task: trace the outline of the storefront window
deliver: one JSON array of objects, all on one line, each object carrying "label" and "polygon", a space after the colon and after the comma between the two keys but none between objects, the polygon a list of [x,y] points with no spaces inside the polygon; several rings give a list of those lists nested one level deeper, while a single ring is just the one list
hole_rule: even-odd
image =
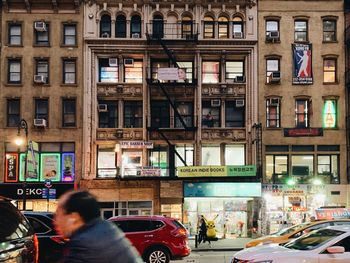
[{"label": "storefront window", "polygon": [[220,156],[220,146],[203,146],[202,149],[202,164],[203,166],[210,165],[221,165]]},{"label": "storefront window", "polygon": [[151,150],[150,155],[150,166],[155,167],[157,167],[161,169],[161,176],[168,176],[169,169],[168,168],[168,151],[166,147],[155,147]]},{"label": "storefront window", "polygon": [[225,165],[245,165],[245,149],[244,145],[225,145]]},{"label": "storefront window", "polygon": [[339,182],[339,164],[338,155],[318,155],[317,157],[317,161],[318,177],[320,177],[321,178],[323,183],[326,184],[338,184]]},{"label": "storefront window", "polygon": [[266,171],[265,169],[266,175],[266,181],[269,183],[274,183],[272,184],[280,183],[282,184],[286,182],[288,175],[288,156],[286,155],[266,155]]},{"label": "storefront window", "polygon": [[97,169],[97,177],[100,178],[114,178],[118,175],[117,168],[117,160],[118,154],[119,153],[115,152],[115,148],[114,145],[102,145],[98,146]]},{"label": "storefront window", "polygon": [[[193,163],[194,149],[193,145],[186,145],[182,146],[176,146],[176,150],[181,157],[186,161],[187,166],[193,166]],[[175,167],[179,167],[184,166],[183,162],[180,159],[176,154],[175,157]]]},{"label": "storefront window", "polygon": [[301,184],[310,183],[310,180],[313,176],[313,168],[314,156],[312,155],[292,155],[292,168],[291,173],[293,177],[297,180],[297,183]]},{"label": "storefront window", "polygon": [[123,172],[122,173],[122,177],[133,176],[139,176],[141,175],[142,161],[142,151],[131,151],[123,151],[122,158],[122,168]]}]

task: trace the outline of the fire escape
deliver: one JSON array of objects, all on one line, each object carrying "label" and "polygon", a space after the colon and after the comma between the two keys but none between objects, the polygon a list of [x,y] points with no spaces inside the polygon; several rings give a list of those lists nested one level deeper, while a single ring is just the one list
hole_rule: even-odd
[{"label": "fire escape", "polygon": [[346,116],[347,138],[347,171],[348,183],[350,183],[350,2],[348,1],[344,1],[345,26],[345,30],[344,34],[345,38],[346,54],[346,62],[345,75],[346,95]]},{"label": "fire escape", "polygon": [[[152,120],[147,126],[147,130],[151,135],[155,132],[159,134],[160,138],[164,140],[168,145],[169,149],[169,177],[176,177],[175,168],[175,154],[186,167],[188,165],[176,149],[174,144],[170,141],[181,139],[179,140],[194,139],[194,135],[197,128],[194,112],[194,106],[192,112],[191,121],[186,121],[177,108],[176,102],[179,97],[173,94],[173,91],[177,89],[180,90],[189,88],[194,90],[197,83],[193,75],[191,82],[186,81],[182,82],[173,81],[163,82],[158,79],[153,78],[152,69],[151,67],[150,77],[146,79],[150,89],[154,88],[158,90],[166,99],[173,111],[175,119],[174,124],[178,119],[179,125],[174,125],[174,127],[159,127],[152,124]],[[152,22],[147,24],[146,34],[149,47],[160,46],[171,63],[171,67],[179,69],[181,68],[177,60],[173,50],[169,47],[170,45],[178,47],[182,45],[196,45],[198,37],[197,25],[192,21],[184,21],[177,23],[166,23],[164,24],[162,20],[153,20]],[[194,102],[194,91],[192,101]],[[192,63],[192,72],[194,71]]]}]

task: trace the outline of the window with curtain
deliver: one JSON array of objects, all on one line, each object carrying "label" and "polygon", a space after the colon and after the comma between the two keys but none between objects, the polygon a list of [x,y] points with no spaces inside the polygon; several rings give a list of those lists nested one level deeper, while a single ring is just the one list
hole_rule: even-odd
[{"label": "window with curtain", "polygon": [[245,146],[241,144],[228,144],[224,146],[225,148],[225,165],[245,165]]},{"label": "window with curtain", "polygon": [[124,62],[124,82],[127,83],[142,83],[143,79],[143,63],[142,61],[134,60],[132,65],[126,65]]},{"label": "window with curtain", "polygon": [[184,16],[182,19],[181,23],[182,33],[182,38],[188,38],[188,37],[192,38],[193,36],[193,23],[192,18],[188,16]]},{"label": "window with curtain", "polygon": [[324,74],[323,82],[326,83],[335,83],[336,81],[336,73],[337,66],[336,68],[337,60],[334,58],[325,58],[323,61],[323,76]]},{"label": "window with curtain", "polygon": [[244,61],[226,61],[225,64],[225,68],[226,72],[225,73],[225,77],[226,81],[235,79],[238,76],[244,76]]},{"label": "window with curtain", "polygon": [[297,99],[295,103],[295,123],[296,127],[301,128],[305,128],[309,127],[309,109],[310,103],[308,99]]},{"label": "window with curtain", "polygon": [[10,84],[20,84],[21,82],[21,59],[8,59],[8,81],[6,81]]},{"label": "window with curtain", "polygon": [[330,19],[324,19],[323,22],[323,41],[326,42],[332,42],[336,41],[336,20]]},{"label": "window with curtain", "polygon": [[304,42],[308,41],[308,22],[304,20],[295,20],[294,23],[294,40],[297,42]]},{"label": "window with curtain", "polygon": [[219,38],[228,38],[229,27],[229,23],[228,18],[222,16],[218,18],[218,30]]},{"label": "window with curtain", "polygon": [[203,61],[202,64],[202,83],[219,83],[220,81],[220,62],[218,61]]},{"label": "window with curtain", "polygon": [[278,98],[270,98],[266,100],[266,126],[269,128],[279,128],[280,126],[280,99]]},{"label": "window with curtain", "polygon": [[233,37],[235,37],[235,33],[239,33],[243,34],[243,21],[241,17],[237,16],[235,16],[232,21],[233,33]]},{"label": "window with curtain", "polygon": [[[178,113],[181,115],[182,119],[188,128],[189,127],[193,127],[193,103],[191,102],[177,102],[175,106],[176,106]],[[179,118],[174,113],[175,117],[175,127],[178,128],[183,128],[183,125]]]},{"label": "window with curtain", "polygon": [[209,16],[205,16],[204,19],[204,38],[214,38],[215,36],[215,32],[214,28],[215,26],[215,22],[213,18]]},{"label": "window with curtain", "polygon": [[221,164],[220,155],[221,157],[220,150],[220,146],[218,145],[214,145],[208,146],[210,145],[204,145],[201,150],[202,154],[202,166],[215,165],[221,165]]},{"label": "window with curtain", "polygon": [[109,58],[99,58],[99,81],[101,82],[105,82],[118,83],[119,79],[118,61],[119,60],[115,58],[113,61],[113,62],[117,62],[114,64],[109,63],[112,61]]}]

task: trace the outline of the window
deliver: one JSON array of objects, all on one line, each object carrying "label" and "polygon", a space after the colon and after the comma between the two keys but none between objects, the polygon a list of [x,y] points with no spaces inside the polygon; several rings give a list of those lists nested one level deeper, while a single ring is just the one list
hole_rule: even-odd
[{"label": "window", "polygon": [[114,58],[113,59],[105,58],[99,58],[99,82],[107,82],[118,83],[119,79],[118,68],[118,59]]},{"label": "window", "polygon": [[278,98],[270,98],[266,100],[266,127],[271,128],[279,128],[280,126],[280,99]]},{"label": "window", "polygon": [[99,101],[99,107],[100,109],[100,105],[105,105],[106,110],[99,110],[99,128],[118,128],[118,102],[116,101]]},{"label": "window", "polygon": [[22,28],[21,24],[11,23],[9,23],[8,26],[8,44],[11,45],[21,45],[22,43]]},{"label": "window", "polygon": [[127,83],[142,83],[143,79],[143,62],[141,61],[137,61],[130,59],[129,60],[133,61],[132,65],[131,65],[124,63],[124,82]]},{"label": "window", "polygon": [[326,19],[324,20],[323,21],[323,41],[326,42],[332,42],[336,41],[336,20]]},{"label": "window", "polygon": [[[152,81],[154,81],[158,80],[158,69],[161,68],[168,68],[169,66],[169,62],[167,61],[153,61],[152,59],[151,63],[152,71]],[[168,81],[160,80],[160,82],[166,82]]]},{"label": "window", "polygon": [[73,46],[77,44],[76,39],[76,25],[74,24],[64,24],[63,27],[63,45],[68,45]]},{"label": "window", "polygon": [[225,127],[244,127],[245,125],[245,112],[244,99],[239,99],[241,100],[227,101],[226,100],[225,111]]},{"label": "window", "polygon": [[270,58],[266,60],[266,82],[267,84],[278,83],[280,82],[280,59],[276,58]]},{"label": "window", "polygon": [[76,100],[74,99],[63,99],[62,104],[63,112],[62,123],[62,127],[75,127],[76,125]]},{"label": "window", "polygon": [[281,183],[285,183],[288,177],[288,156],[286,155],[266,155],[266,162],[265,169],[266,179],[267,183],[274,183],[272,184]]},{"label": "window", "polygon": [[106,14],[102,16],[100,22],[100,37],[106,38],[110,38],[111,36],[111,17],[108,15]]},{"label": "window", "polygon": [[305,99],[298,99],[297,101],[296,99],[295,110],[295,124],[297,128],[305,128],[309,127],[309,112],[310,104],[309,100]]},{"label": "window", "polygon": [[229,80],[233,80],[238,76],[244,77],[244,61],[226,61],[225,67],[226,69],[226,75],[225,77],[226,81]]},{"label": "window", "polygon": [[273,20],[267,20],[266,23],[266,41],[271,42],[275,41],[279,41],[280,37],[279,32],[279,21]]},{"label": "window", "polygon": [[322,118],[323,120],[323,127],[326,128],[336,128],[337,126],[337,102],[338,101],[329,99],[324,101],[323,111],[322,115],[323,114]]},{"label": "window", "polygon": [[229,23],[227,18],[222,16],[223,17],[219,17],[218,22],[218,28],[219,38],[228,38],[229,27]]},{"label": "window", "polygon": [[169,103],[166,101],[151,101],[151,126],[155,128],[165,128],[170,127],[170,118]]},{"label": "window", "polygon": [[[181,115],[182,119],[187,127],[193,127],[193,103],[191,102],[177,102],[176,105],[177,110],[180,115]],[[183,125],[179,117],[175,115],[175,127],[178,128],[183,128]]]},{"label": "window", "polygon": [[124,104],[124,127],[127,128],[140,128],[143,126],[142,122],[143,118],[143,114],[142,101],[125,101]]},{"label": "window", "polygon": [[133,15],[131,19],[131,24],[130,29],[131,29],[130,33],[132,38],[140,38],[141,36],[141,17],[138,15]]},{"label": "window", "polygon": [[243,32],[243,21],[241,17],[237,16],[236,15],[233,19],[232,23],[233,27],[233,35],[234,39],[236,34],[237,36],[237,34],[242,36]]},{"label": "window", "polygon": [[48,100],[49,99],[35,99],[35,114],[34,119],[45,119],[46,121],[46,125],[48,128],[48,122],[49,118],[48,113],[49,115]]},{"label": "window", "polygon": [[77,83],[76,78],[76,60],[74,59],[63,59],[63,83],[66,84],[75,84]]},{"label": "window", "polygon": [[240,144],[230,145],[228,144],[224,146],[225,150],[225,165],[245,165],[245,146]]},{"label": "window", "polygon": [[308,41],[308,34],[307,21],[303,20],[295,20],[294,22],[294,26],[295,34],[294,38],[296,42],[304,42]]},{"label": "window", "polygon": [[8,59],[8,83],[11,84],[20,84],[21,82],[21,59]]},{"label": "window", "polygon": [[336,184],[340,183],[339,174],[339,155],[332,154],[334,155],[318,155],[317,158],[317,165],[318,177],[321,178],[323,183],[326,184]]},{"label": "window", "polygon": [[[177,152],[185,161],[188,167],[189,166],[193,166],[194,164],[194,149],[193,145],[186,145],[186,144],[182,146],[175,146],[175,148]],[[185,166],[184,164],[176,154],[175,156],[175,167],[180,167]]]},{"label": "window", "polygon": [[176,82],[182,82],[193,83],[193,62],[191,61],[178,61],[177,63],[180,68],[181,69],[185,70],[186,74],[185,79],[180,79]]},{"label": "window", "polygon": [[118,15],[116,19],[116,23],[115,30],[116,30],[115,34],[117,38],[126,38],[126,19],[124,15]]},{"label": "window", "polygon": [[100,178],[115,178],[117,175],[117,164],[118,154],[115,150],[115,146],[109,145],[99,145],[98,147],[97,168],[97,177]]},{"label": "window", "polygon": [[334,246],[340,246],[345,248],[345,255],[349,253],[350,251],[350,236],[346,237],[336,243],[337,244],[331,245]]},{"label": "window", "polygon": [[150,166],[155,167],[159,167],[161,170],[161,176],[168,176],[168,149],[169,148],[160,146],[155,145],[153,149],[150,150],[150,156],[149,158],[150,162]]},{"label": "window", "polygon": [[[43,22],[42,22],[41,26],[36,26],[35,31],[35,44],[38,45],[42,45],[46,46],[50,45],[49,38],[49,25],[50,27],[49,23]],[[39,24],[39,22],[35,22],[35,24]]]},{"label": "window", "polygon": [[312,155],[292,155],[291,160],[292,169],[291,171],[291,175],[296,179],[297,183],[303,184],[304,183],[310,183],[310,179],[312,179],[313,175],[314,156]]},{"label": "window", "polygon": [[205,61],[203,62],[202,63],[202,83],[219,83],[220,81],[220,62],[218,61]]},{"label": "window", "polygon": [[221,127],[221,120],[220,116],[221,108],[221,101],[219,100],[213,100],[209,101],[203,101],[202,104],[202,127],[206,128],[217,127]]},{"label": "window", "polygon": [[182,31],[182,38],[192,38],[193,36],[193,22],[191,18],[192,17],[184,16],[182,19],[181,25]]},{"label": "window", "polygon": [[152,22],[152,37],[157,39],[159,38],[163,38],[164,36],[164,24],[163,17],[159,15],[154,15]]},{"label": "window", "polygon": [[212,165],[221,165],[220,150],[220,146],[213,145],[209,146],[202,146],[202,164],[203,166]]},{"label": "window", "polygon": [[8,99],[7,102],[7,127],[17,127],[19,123],[20,119],[20,99]]},{"label": "window", "polygon": [[337,60],[334,58],[325,58],[323,61],[323,72],[324,77],[323,79],[324,83],[335,83],[336,81],[336,68]]},{"label": "window", "polygon": [[51,231],[52,229],[49,228],[46,224],[39,220],[30,216],[31,215],[25,215],[25,216],[33,227],[34,232],[38,234],[45,234]]},{"label": "window", "polygon": [[36,64],[35,75],[43,76],[43,83],[48,84],[49,82],[49,63],[47,59],[36,59]]},{"label": "window", "polygon": [[214,28],[215,24],[215,23],[213,18],[209,16],[205,16],[204,19],[204,38],[214,38],[215,34]]}]

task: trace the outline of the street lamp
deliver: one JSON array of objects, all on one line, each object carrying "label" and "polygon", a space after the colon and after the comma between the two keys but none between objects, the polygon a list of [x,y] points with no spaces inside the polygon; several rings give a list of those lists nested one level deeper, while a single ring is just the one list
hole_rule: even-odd
[{"label": "street lamp", "polygon": [[27,164],[28,144],[28,125],[26,121],[27,120],[21,119],[19,123],[18,124],[17,138],[15,140],[15,144],[18,146],[23,145],[23,139],[20,137],[21,129],[24,129],[25,135],[25,146],[24,165],[24,182],[22,187],[23,189],[22,199],[23,205],[22,204],[23,210],[26,210],[26,192],[27,184],[26,186],[27,174]]}]

